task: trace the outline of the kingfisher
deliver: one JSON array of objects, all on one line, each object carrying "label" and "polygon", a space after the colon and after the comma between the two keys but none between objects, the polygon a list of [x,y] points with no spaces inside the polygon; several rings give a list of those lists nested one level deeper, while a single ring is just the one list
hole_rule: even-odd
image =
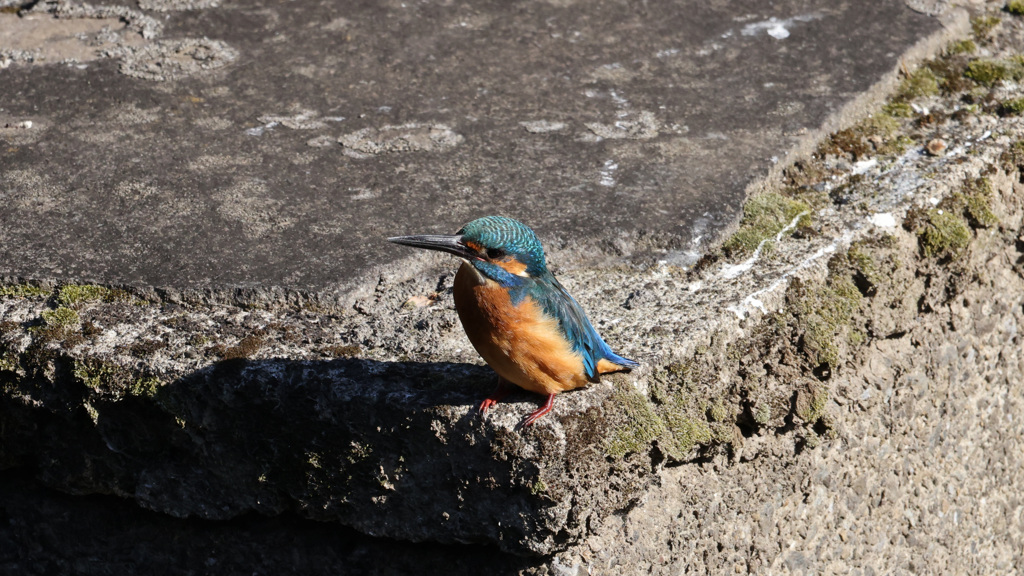
[{"label": "kingfisher", "polygon": [[528,426],[552,410],[554,398],[558,393],[579,388],[596,381],[601,374],[631,369],[639,364],[614,353],[596,331],[577,302],[548,270],[542,245],[533,230],[517,220],[500,216],[488,216],[471,221],[453,235],[419,235],[391,237],[388,241],[408,246],[451,253],[463,260],[453,282],[454,302],[463,327],[472,345],[498,376],[498,387],[479,405],[482,414],[499,402],[516,386],[547,397],[545,404],[527,416],[521,425]]}]

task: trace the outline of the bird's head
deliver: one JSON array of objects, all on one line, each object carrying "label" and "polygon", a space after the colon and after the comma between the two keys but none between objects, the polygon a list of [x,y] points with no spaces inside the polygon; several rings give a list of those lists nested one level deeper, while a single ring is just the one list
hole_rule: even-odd
[{"label": "bird's head", "polygon": [[546,263],[542,246],[532,229],[516,220],[499,216],[487,216],[468,223],[454,235],[424,235],[391,237],[388,241],[409,246],[448,252],[456,255],[475,267],[480,273],[502,284],[515,284],[518,278],[536,278],[547,272]]}]

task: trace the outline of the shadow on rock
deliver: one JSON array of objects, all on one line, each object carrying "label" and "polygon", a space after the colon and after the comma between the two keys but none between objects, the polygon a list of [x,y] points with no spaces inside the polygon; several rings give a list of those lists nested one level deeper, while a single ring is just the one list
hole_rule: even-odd
[{"label": "shadow on rock", "polygon": [[54,373],[44,381],[28,376],[13,383],[41,401],[26,402],[11,394],[0,398],[7,425],[0,432],[0,468],[20,466],[33,471],[47,484],[72,493],[111,493],[134,500],[144,507],[178,517],[226,520],[252,512],[270,516],[292,512],[311,519],[336,521],[367,534],[409,540],[449,543],[490,542],[521,555],[546,551],[533,544],[544,529],[546,500],[536,494],[538,471],[520,434],[485,424],[472,409],[490,390],[495,378],[488,368],[469,364],[392,362],[352,359],[317,361],[233,359],[219,362],[159,387],[102,367],[89,367],[97,378],[84,377],[81,361],[68,358],[53,362]]},{"label": "shadow on rock", "polygon": [[125,500],[108,496],[70,496],[43,488],[26,472],[8,471],[0,473],[0,560],[0,574],[49,574],[112,575],[133,573],[232,574],[374,575],[383,576],[414,574],[455,576],[479,574],[483,570],[498,574],[510,574],[533,565],[537,561],[503,554],[492,546],[417,544],[369,537],[335,523],[309,521],[289,512],[271,518],[250,513],[229,521],[179,519],[141,509]]}]

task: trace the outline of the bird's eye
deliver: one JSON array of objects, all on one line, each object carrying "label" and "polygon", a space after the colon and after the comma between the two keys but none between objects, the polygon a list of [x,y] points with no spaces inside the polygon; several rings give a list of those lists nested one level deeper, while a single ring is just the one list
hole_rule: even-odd
[{"label": "bird's eye", "polygon": [[486,253],[489,259],[497,259],[502,257],[506,254],[504,250],[499,249],[495,248],[489,248]]}]

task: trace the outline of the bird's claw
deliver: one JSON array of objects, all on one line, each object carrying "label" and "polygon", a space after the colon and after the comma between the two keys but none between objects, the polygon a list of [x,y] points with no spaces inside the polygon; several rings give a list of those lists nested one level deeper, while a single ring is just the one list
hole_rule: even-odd
[{"label": "bird's claw", "polygon": [[488,410],[499,402],[497,399],[487,398],[480,404],[479,409],[482,414],[486,414]]}]

